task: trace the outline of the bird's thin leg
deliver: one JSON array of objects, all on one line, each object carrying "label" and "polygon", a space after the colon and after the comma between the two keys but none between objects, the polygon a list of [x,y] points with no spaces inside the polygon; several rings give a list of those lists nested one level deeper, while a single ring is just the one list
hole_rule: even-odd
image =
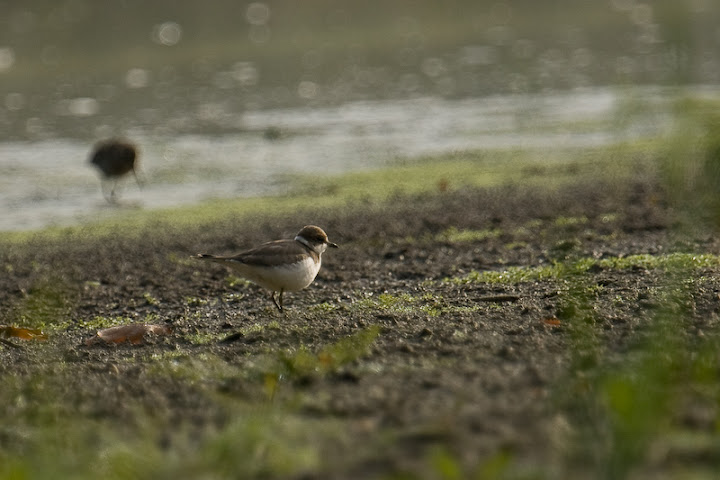
[{"label": "bird's thin leg", "polygon": [[282,289],[280,292],[280,303],[279,305],[275,298],[275,291],[272,291],[271,294],[271,298],[273,302],[279,311],[281,312],[283,311],[282,304]]},{"label": "bird's thin leg", "polygon": [[283,308],[283,297],[284,289],[281,289],[280,292],[279,299],[280,309],[282,312]]},{"label": "bird's thin leg", "polygon": [[105,179],[101,180],[101,189],[104,197],[108,203],[114,203],[114,187],[112,187],[109,192],[108,190],[110,187],[110,180]]},{"label": "bird's thin leg", "polygon": [[144,188],[143,187],[143,183],[138,176],[136,171],[133,167],[132,172],[135,178],[137,184],[140,189]]},{"label": "bird's thin leg", "polygon": [[114,201],[116,197],[116,190],[118,186],[118,179],[116,179],[113,181],[113,185],[111,193],[111,197]]}]

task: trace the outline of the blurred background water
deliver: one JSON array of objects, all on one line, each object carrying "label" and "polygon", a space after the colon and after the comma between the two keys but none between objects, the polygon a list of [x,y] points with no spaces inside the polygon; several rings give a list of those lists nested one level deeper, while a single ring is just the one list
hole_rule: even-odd
[{"label": "blurred background water", "polygon": [[209,198],[282,192],[293,173],[333,173],[381,166],[395,158],[473,148],[592,146],[662,133],[672,125],[672,99],[689,91],[717,97],[720,72],[720,3],[715,0],[553,0],[364,1],[336,0],[244,2],[224,0],[192,1],[152,1],[33,0],[0,2],[0,230],[17,230],[79,221],[107,213],[96,174],[86,163],[93,142],[109,136],[127,136],[141,147],[140,169],[148,184],[143,191],[127,181],[121,197],[146,208],[192,203]]}]

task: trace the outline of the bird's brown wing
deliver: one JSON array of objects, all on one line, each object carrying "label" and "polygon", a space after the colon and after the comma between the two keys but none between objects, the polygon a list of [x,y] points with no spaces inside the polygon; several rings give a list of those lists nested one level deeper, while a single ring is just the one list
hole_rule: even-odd
[{"label": "bird's brown wing", "polygon": [[233,256],[224,257],[226,260],[256,266],[275,266],[283,264],[300,262],[309,253],[316,258],[317,254],[294,240],[278,240],[263,244],[253,249],[238,254]]}]

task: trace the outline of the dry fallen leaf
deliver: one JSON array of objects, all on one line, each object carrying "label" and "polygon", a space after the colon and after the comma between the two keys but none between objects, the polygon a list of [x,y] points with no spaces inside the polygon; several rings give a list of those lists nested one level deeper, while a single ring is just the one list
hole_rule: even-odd
[{"label": "dry fallen leaf", "polygon": [[26,340],[46,340],[47,336],[39,329],[18,327],[14,326],[8,326],[2,325],[0,328],[0,336],[7,338],[16,338]]},{"label": "dry fallen leaf", "polygon": [[171,333],[170,327],[162,325],[131,324],[127,325],[108,328],[98,331],[96,336],[87,340],[85,345],[91,345],[101,341],[108,343],[113,343],[117,344],[127,342],[134,344],[139,344],[143,342],[146,334],[165,335]]},{"label": "dry fallen leaf", "polygon": [[561,325],[561,321],[554,317],[550,317],[552,318],[547,318],[543,319],[543,323],[546,325],[551,326],[559,326]]}]

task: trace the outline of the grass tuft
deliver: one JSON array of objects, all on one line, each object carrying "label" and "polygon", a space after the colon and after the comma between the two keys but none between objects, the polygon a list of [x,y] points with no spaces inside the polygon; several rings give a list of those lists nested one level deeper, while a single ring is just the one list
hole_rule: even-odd
[{"label": "grass tuft", "polygon": [[355,333],[332,344],[326,346],[317,352],[312,352],[302,346],[296,350],[284,351],[280,352],[274,370],[267,373],[280,379],[289,380],[305,380],[310,377],[321,376],[337,371],[341,367],[359,359],[368,353],[370,346],[374,343],[380,332],[380,327],[372,326]]},{"label": "grass tuft", "polygon": [[464,276],[446,278],[444,282],[459,284],[479,283],[496,284],[513,284],[550,279],[565,279],[576,275],[589,273],[592,269],[624,270],[629,269],[638,269],[672,271],[679,269],[690,269],[697,270],[711,268],[720,266],[720,256],[713,254],[673,253],[664,255],[655,255],[643,254],[601,259],[586,258],[564,262],[557,262],[551,265],[536,267],[513,267],[500,271],[473,271]]},{"label": "grass tuft", "polygon": [[59,279],[46,278],[38,281],[27,291],[24,297],[19,303],[14,305],[10,314],[11,322],[29,327],[47,329],[60,328],[69,322],[77,292],[66,283]]}]

